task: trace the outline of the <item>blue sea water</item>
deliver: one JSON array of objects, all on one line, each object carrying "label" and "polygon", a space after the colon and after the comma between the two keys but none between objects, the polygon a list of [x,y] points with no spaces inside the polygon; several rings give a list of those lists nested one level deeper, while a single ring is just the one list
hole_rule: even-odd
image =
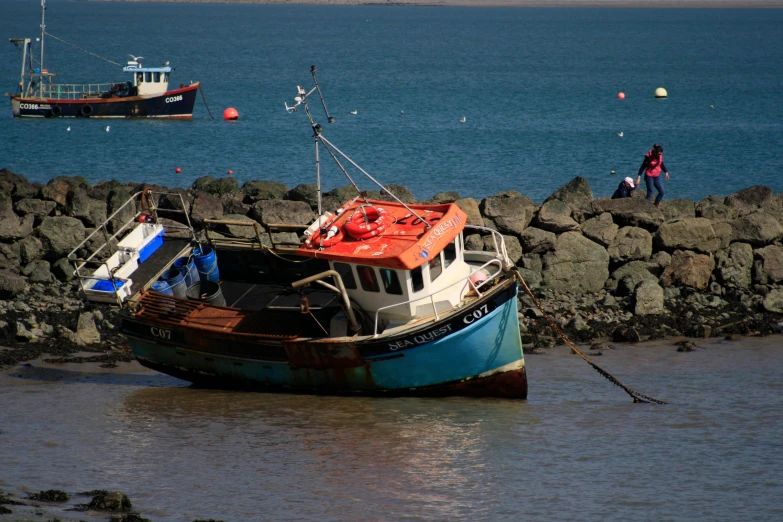
[{"label": "blue sea water", "polygon": [[[304,113],[286,114],[282,103],[291,103],[298,85],[311,87],[310,66],[316,65],[327,104],[337,123],[324,126],[326,136],[380,181],[407,185],[420,200],[447,189],[478,198],[514,188],[539,202],[575,176],[585,176],[597,197],[611,194],[623,176],[635,176],[644,154],[654,142],[662,143],[672,179],[665,184],[667,198],[699,198],[761,184],[783,191],[783,9],[608,9],[484,8],[106,3],[50,0],[47,12],[48,32],[123,65],[129,53],[145,56],[147,65],[172,61],[174,84],[200,80],[214,120],[199,99],[193,121],[14,120],[7,99],[0,107],[0,165],[42,183],[57,175],[82,175],[92,182],[111,179],[187,187],[200,175],[224,176],[231,169],[240,183],[253,179],[279,180],[290,186],[314,182],[313,142]],[[45,66],[63,83],[124,80],[121,68],[48,38]],[[0,38],[36,36],[40,22],[38,3],[20,0],[0,0]],[[18,80],[21,56],[11,44],[0,47],[0,79],[10,92]],[[325,189],[348,184],[338,170],[324,160],[323,181]],[[241,114],[238,122],[222,122],[222,110],[234,106]],[[657,86],[668,90],[668,99],[654,99]],[[314,105],[316,118],[325,123],[319,104]],[[375,188],[365,179],[362,188]]]}]

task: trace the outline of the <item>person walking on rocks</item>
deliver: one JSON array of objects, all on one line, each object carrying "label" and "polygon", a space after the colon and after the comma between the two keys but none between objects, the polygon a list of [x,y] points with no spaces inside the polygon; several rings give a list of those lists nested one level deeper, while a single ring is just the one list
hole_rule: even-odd
[{"label": "person walking on rocks", "polygon": [[611,198],[612,199],[628,198],[632,196],[632,192],[635,190],[636,186],[633,181],[632,177],[626,177],[620,184],[614,193]]},{"label": "person walking on rocks", "polygon": [[647,200],[652,202],[653,192],[653,188],[657,189],[657,194],[654,205],[658,208],[664,195],[664,191],[660,179],[660,174],[662,170],[665,174],[665,179],[669,181],[669,172],[663,162],[663,147],[657,144],[653,144],[653,148],[646,154],[638,173],[636,184],[640,184],[642,173],[644,173],[647,187]]}]

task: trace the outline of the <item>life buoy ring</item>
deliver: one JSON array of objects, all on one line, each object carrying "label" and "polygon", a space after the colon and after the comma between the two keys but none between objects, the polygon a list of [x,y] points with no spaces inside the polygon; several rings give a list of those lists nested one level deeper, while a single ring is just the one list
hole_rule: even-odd
[{"label": "life buoy ring", "polygon": [[345,230],[353,239],[368,239],[380,234],[394,222],[394,217],[381,207],[365,207],[364,212],[360,209],[354,212],[345,224]]},{"label": "life buoy ring", "polygon": [[51,115],[57,117],[61,115],[62,113],[62,108],[58,105],[53,105],[51,109]]},{"label": "life buoy ring", "polygon": [[323,240],[321,240],[321,230],[317,228],[310,238],[306,242],[306,246],[309,248],[318,248],[323,247],[328,248],[340,242],[344,239],[344,234],[342,228],[334,226],[328,230],[336,229],[335,234],[331,237],[324,236]]},{"label": "life buoy ring", "polygon": [[87,104],[83,106],[82,106],[80,110],[80,114],[85,117],[89,117],[93,112],[93,109],[91,105]]}]

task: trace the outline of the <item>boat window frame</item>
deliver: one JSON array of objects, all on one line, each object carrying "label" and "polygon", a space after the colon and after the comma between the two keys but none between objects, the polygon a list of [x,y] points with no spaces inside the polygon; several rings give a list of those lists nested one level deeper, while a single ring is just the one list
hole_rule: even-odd
[{"label": "boat window frame", "polygon": [[[457,244],[458,240],[455,236],[454,240],[447,244],[444,248],[442,252],[443,256],[442,262],[443,262],[444,271],[448,269],[453,263],[457,261],[458,257],[458,248]],[[453,257],[447,256],[447,251],[453,252]]]},{"label": "boat window frame", "polygon": [[[399,275],[396,270],[387,268],[379,268],[379,274],[385,293],[389,295],[404,295],[403,289]],[[384,276],[384,274],[391,274],[391,280],[387,282],[387,280]]]},{"label": "boat window frame", "polygon": [[145,71],[144,74],[144,79],[145,83],[152,83],[152,72],[150,71]]},{"label": "boat window frame", "polygon": [[156,71],[154,72],[153,73],[153,82],[156,83],[161,83],[161,72],[157,71]]},{"label": "boat window frame", "polygon": [[[380,293],[381,289],[375,269],[371,266],[367,265],[356,265],[356,269],[358,277],[362,290],[372,293]],[[372,286],[368,285],[369,281],[364,278],[363,274],[372,274]]]},{"label": "boat window frame", "polygon": [[[333,266],[334,270],[339,274],[342,280],[344,287],[349,290],[354,290],[358,289],[357,279],[352,267],[351,263],[346,263],[334,261]],[[347,267],[347,271],[343,272],[341,269],[342,266]],[[346,277],[349,273],[350,278]]]},{"label": "boat window frame", "polygon": [[425,287],[424,280],[423,265],[421,265],[409,271],[411,275],[410,279],[411,287],[411,293],[414,294],[418,292],[423,291]]},{"label": "boat window frame", "polygon": [[142,72],[137,72],[135,76],[137,85],[143,83],[144,83],[144,73]]},{"label": "boat window frame", "polygon": [[[435,256],[427,263],[429,271],[429,278],[430,282],[433,282],[441,276],[444,271],[442,252]],[[439,271],[433,276],[433,268],[439,268]]]}]

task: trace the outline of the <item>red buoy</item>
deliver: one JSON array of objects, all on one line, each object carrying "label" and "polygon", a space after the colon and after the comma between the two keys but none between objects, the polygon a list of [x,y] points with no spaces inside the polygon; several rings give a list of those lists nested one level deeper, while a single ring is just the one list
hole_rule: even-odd
[{"label": "red buoy", "polygon": [[226,108],[223,114],[224,120],[229,121],[237,120],[238,118],[238,112],[236,109],[232,108]]},{"label": "red buoy", "polygon": [[234,170],[228,170],[227,173],[228,175],[232,175],[234,174],[233,171]]},{"label": "red buoy", "polygon": [[618,100],[619,99],[623,99],[625,98],[625,94],[623,92],[619,92],[617,95]]},{"label": "red buoy", "polygon": [[181,168],[177,167],[175,170],[175,172],[179,174],[180,172],[181,174]]}]

